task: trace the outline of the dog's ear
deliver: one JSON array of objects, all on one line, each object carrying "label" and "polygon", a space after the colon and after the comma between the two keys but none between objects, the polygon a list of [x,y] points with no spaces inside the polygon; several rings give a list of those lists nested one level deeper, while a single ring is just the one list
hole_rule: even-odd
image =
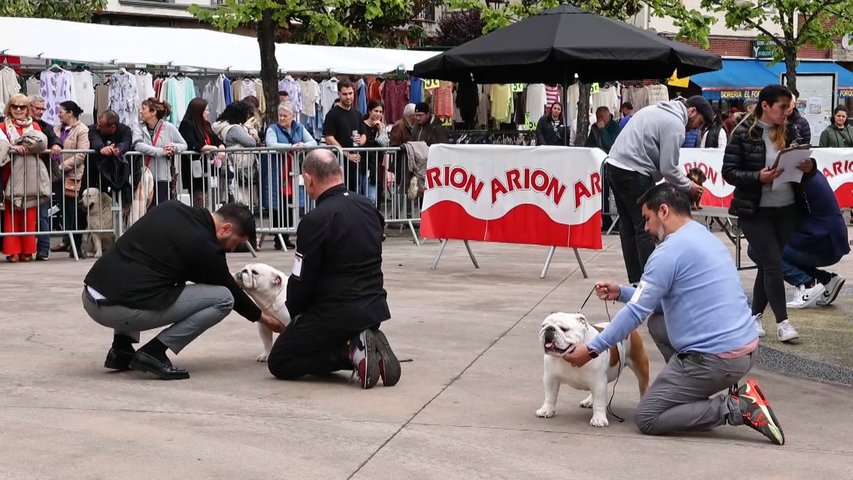
[{"label": "dog's ear", "polygon": [[282,276],[278,274],[276,274],[273,280],[273,284],[276,285],[281,285],[283,281]]},{"label": "dog's ear", "polygon": [[580,314],[578,314],[577,317],[578,321],[585,327],[588,327],[589,325],[584,315]]}]

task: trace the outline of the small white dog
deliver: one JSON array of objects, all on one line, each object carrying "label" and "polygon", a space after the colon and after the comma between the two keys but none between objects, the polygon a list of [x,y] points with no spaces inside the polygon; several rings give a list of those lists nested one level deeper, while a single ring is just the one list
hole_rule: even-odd
[{"label": "small white dog", "polygon": [[[80,196],[79,202],[86,211],[88,229],[93,230],[113,230],[113,215],[112,208],[113,202],[110,195],[94,187],[84,189]],[[114,233],[89,233],[87,240],[84,244],[85,249],[96,258],[102,257],[105,247],[110,248],[115,244],[115,237]]]},{"label": "small white dog", "polygon": [[596,427],[605,427],[609,425],[607,417],[607,388],[609,383],[615,380],[624,366],[630,368],[637,377],[641,398],[645,393],[649,384],[649,362],[645,352],[641,337],[637,331],[632,332],[628,340],[621,342],[580,368],[574,367],[561,357],[580,343],[588,343],[595,338],[608,322],[590,326],[583,314],[554,313],[545,318],[539,333],[539,339],[544,351],[544,378],[545,402],[536,412],[537,417],[550,418],[555,414],[557,398],[561,384],[565,383],[577,389],[591,392],[579,405],[583,408],[592,408],[593,412],[590,425]]},{"label": "small white dog", "polygon": [[[286,307],[287,281],[288,277],[282,272],[268,265],[260,263],[248,264],[240,271],[234,274],[235,280],[253,300],[263,312],[274,316],[286,327],[291,321]],[[273,343],[273,332],[258,321],[258,330],[265,350],[257,358],[257,362],[267,362]]]}]

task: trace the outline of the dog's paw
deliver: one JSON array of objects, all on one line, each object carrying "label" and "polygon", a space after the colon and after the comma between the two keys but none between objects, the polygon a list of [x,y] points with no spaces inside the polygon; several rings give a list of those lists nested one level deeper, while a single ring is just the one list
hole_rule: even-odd
[{"label": "dog's paw", "polygon": [[609,427],[609,422],[606,415],[593,415],[590,421],[590,426],[597,427]]},{"label": "dog's paw", "polygon": [[264,352],[257,356],[257,362],[267,362],[269,353],[265,352]]},{"label": "dog's paw", "polygon": [[551,408],[548,408],[543,406],[543,407],[537,410],[536,412],[536,416],[540,418],[549,418],[553,417],[555,413],[555,409]]},{"label": "dog's paw", "polygon": [[583,400],[579,403],[579,407],[584,408],[592,408],[593,406],[593,402],[592,395],[589,395],[588,397]]}]

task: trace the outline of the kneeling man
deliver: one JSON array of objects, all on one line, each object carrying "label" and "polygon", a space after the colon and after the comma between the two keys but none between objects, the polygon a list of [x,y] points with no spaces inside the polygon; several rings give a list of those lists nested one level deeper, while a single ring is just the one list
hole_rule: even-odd
[{"label": "kneeling man", "polygon": [[[758,332],[731,255],[723,243],[700,224],[692,220],[688,195],[667,184],[660,184],[647,191],[639,200],[646,231],[660,242],[649,259],[637,288],[602,282],[596,285],[597,295],[603,300],[619,300],[626,303],[603,332],[588,344],[581,344],[563,357],[573,365],[581,366],[626,337],[649,316],[649,332],[668,363],[640,401],[635,418],[637,426],[644,434],[661,434],[678,431],[705,430],[725,424],[751,426],[776,444],[784,444],[783,432],[757,382],[751,379],[738,388],[737,383],[754,365],[758,343]],[[727,393],[708,397],[727,388]]]},{"label": "kneeling man", "polygon": [[372,202],[364,197],[347,191],[338,158],[330,150],[314,150],[307,155],[302,168],[305,189],[317,206],[298,222],[296,256],[288,284],[286,305],[292,321],[277,339],[268,357],[268,366],[271,373],[279,379],[293,379],[312,374],[325,374],[340,370],[352,370],[362,388],[373,388],[381,377],[386,387],[398,383],[401,373],[399,363],[378,324],[390,318],[381,266],[384,220]]}]

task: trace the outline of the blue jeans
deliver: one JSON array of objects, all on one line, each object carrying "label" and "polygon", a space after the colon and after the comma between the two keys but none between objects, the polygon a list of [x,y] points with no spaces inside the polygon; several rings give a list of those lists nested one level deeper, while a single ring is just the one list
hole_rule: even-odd
[{"label": "blue jeans", "polygon": [[[38,216],[39,228],[38,226],[40,232],[50,232],[51,230],[49,211],[51,207],[51,202],[44,202],[39,204]],[[50,235],[48,234],[37,235],[37,251],[49,251],[51,246]]]},{"label": "blue jeans", "polygon": [[[783,250],[782,255],[782,269],[784,280],[793,286],[807,285],[812,283],[819,276],[819,272],[823,272],[825,277],[831,274],[824,272],[816,267],[824,267],[833,265],[839,262],[841,258],[828,255],[823,253],[800,251],[786,245]],[[754,261],[757,261],[752,246],[748,246],[747,255]]]}]

